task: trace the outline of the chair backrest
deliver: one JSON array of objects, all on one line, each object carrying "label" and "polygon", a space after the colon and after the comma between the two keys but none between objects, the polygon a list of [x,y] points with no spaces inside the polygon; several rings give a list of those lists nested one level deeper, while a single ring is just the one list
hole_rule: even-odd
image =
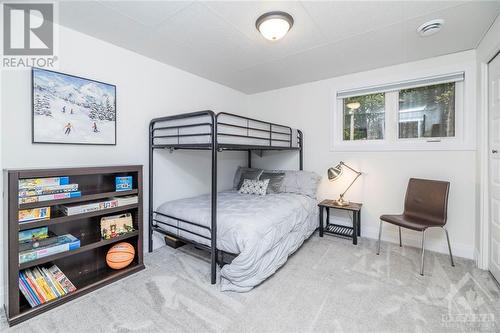
[{"label": "chair backrest", "polygon": [[405,200],[404,215],[423,220],[441,226],[445,225],[447,220],[447,208],[449,188],[450,182],[422,179],[410,178],[407,189]]}]

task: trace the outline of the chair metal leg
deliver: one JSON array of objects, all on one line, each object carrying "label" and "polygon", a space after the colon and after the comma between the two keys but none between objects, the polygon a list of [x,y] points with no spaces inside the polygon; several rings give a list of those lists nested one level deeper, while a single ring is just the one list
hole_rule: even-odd
[{"label": "chair metal leg", "polygon": [[377,253],[375,254],[379,255],[380,251],[381,241],[382,225],[383,221],[381,219],[380,221],[379,229],[378,242],[378,246]]},{"label": "chair metal leg", "polygon": [[402,240],[401,231],[401,227],[399,227],[399,244],[401,248],[402,246]]},{"label": "chair metal leg", "polygon": [[420,275],[424,276],[424,259],[425,249],[424,245],[425,237],[425,230],[426,230],[425,228],[422,232],[422,239],[421,260],[421,264]]},{"label": "chair metal leg", "polygon": [[442,227],[445,232],[447,240],[448,247],[450,256],[451,264],[452,268],[453,267],[455,266],[452,253],[449,237],[449,236],[448,232],[446,228]]}]

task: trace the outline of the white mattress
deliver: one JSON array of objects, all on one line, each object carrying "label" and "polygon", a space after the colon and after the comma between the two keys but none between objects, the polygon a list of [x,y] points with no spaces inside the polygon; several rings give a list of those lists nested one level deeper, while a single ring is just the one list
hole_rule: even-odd
[{"label": "white mattress", "polygon": [[[277,140],[290,140],[289,127],[274,125],[270,125],[263,122],[248,120],[230,115],[222,114],[217,118],[218,122],[218,134],[217,138],[219,144],[255,145],[279,147],[289,147],[291,143]],[[209,125],[200,125],[200,126],[159,130],[155,131],[155,136],[168,135],[173,135],[204,134],[204,135],[176,137],[174,138],[155,138],[155,144],[163,145],[168,144],[197,144],[210,143],[210,133],[211,129]],[[173,126],[204,123],[211,123],[210,116],[200,116],[200,117],[166,121],[156,124],[156,127]],[[259,130],[234,127],[223,124],[229,124],[260,129],[268,131],[270,130],[274,131],[271,138],[268,133]],[[292,147],[298,147],[297,130],[292,130]],[[222,134],[231,134],[245,136],[252,136],[257,138],[227,136]]]},{"label": "white mattress", "polygon": [[[248,195],[240,194],[234,190],[218,193],[217,238],[217,248],[230,253],[239,254],[230,264],[224,266],[221,270],[221,290],[248,291],[274,273],[316,228],[318,219],[318,210],[316,200],[300,194],[289,193],[269,194],[265,196]],[[161,205],[157,211],[186,220],[209,226],[211,222],[210,201],[209,194],[195,197],[167,202]],[[208,236],[209,232],[205,229],[157,215],[156,219]],[[163,229],[209,246],[210,241],[183,231],[159,224]]]}]

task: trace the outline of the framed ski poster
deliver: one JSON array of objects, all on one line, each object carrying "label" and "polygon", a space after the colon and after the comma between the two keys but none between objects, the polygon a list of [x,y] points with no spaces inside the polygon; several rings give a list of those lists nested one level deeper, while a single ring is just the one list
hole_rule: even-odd
[{"label": "framed ski poster", "polygon": [[116,145],[116,86],[109,84],[76,76],[66,74],[38,68],[32,68],[32,143],[39,143],[111,145]]}]

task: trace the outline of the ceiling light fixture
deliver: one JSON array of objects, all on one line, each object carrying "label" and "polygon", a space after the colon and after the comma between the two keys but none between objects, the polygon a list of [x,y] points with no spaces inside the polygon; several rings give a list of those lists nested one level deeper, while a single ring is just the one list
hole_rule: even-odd
[{"label": "ceiling light fixture", "polygon": [[421,25],[417,28],[417,31],[421,37],[427,37],[435,34],[439,32],[442,28],[444,24],[444,20],[440,19],[436,19],[427,22]]},{"label": "ceiling light fixture", "polygon": [[256,26],[257,30],[261,33],[263,37],[269,40],[274,41],[278,40],[284,37],[287,33],[292,27],[294,22],[293,17],[289,14],[285,12],[279,11],[274,11],[263,14],[256,21]]}]

